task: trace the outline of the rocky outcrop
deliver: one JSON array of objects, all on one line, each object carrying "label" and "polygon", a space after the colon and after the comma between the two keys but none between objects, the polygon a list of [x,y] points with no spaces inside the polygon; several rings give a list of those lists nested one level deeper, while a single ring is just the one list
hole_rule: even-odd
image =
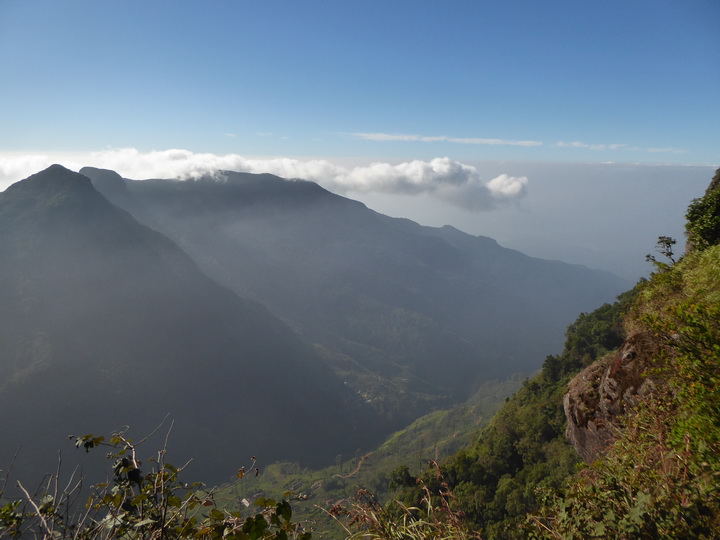
[{"label": "rocky outcrop", "polygon": [[566,434],[571,443],[586,462],[590,463],[605,452],[617,436],[618,432],[623,426],[627,413],[632,411],[643,397],[655,386],[654,378],[646,374],[656,358],[657,347],[646,333],[637,333],[628,338],[620,349],[590,365],[572,380],[564,397],[564,408],[568,423]]}]

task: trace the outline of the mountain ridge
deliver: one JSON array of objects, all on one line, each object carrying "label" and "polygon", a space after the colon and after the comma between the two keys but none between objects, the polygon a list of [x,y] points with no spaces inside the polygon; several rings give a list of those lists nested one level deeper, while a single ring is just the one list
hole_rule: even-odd
[{"label": "mountain ridge", "polygon": [[[20,443],[25,447],[15,467],[42,466],[51,454],[46,444],[74,432],[111,430],[129,422],[137,431],[150,430],[169,412],[177,422],[173,430],[177,450],[185,458],[196,456],[196,473],[217,481],[230,475],[238,454],[258,454],[268,461],[293,458],[309,464],[332,460],[338,452],[351,452],[372,440],[377,428],[374,413],[333,374],[305,342],[257,302],[242,299],[202,273],[192,259],[164,235],[136,222],[129,213],[111,204],[93,188],[87,177],[53,166],[0,194],[0,247],[5,257],[0,271],[0,314],[5,322],[0,333],[0,358],[7,377],[0,391],[0,410],[14,412],[5,422],[0,459],[7,464]],[[201,450],[222,432],[223,445],[204,459]]]},{"label": "mountain ridge", "polygon": [[[464,398],[484,381],[533,370],[537,350],[554,351],[562,341],[562,332],[578,311],[591,309],[627,287],[619,277],[573,265],[536,259],[502,247],[488,237],[474,237],[450,228],[436,229],[373,212],[363,204],[335,195],[311,182],[285,180],[275,176],[224,171],[194,180],[126,180],[122,191],[105,182],[103,170],[83,168],[98,190],[147,224],[176,240],[210,276],[244,297],[254,298],[331,355],[328,360],[338,375],[389,415],[403,409],[420,407],[422,413]],[[369,379],[379,377],[392,393],[374,393]],[[394,424],[396,429],[415,417],[404,415]],[[537,308],[552,304],[554,309]]]}]

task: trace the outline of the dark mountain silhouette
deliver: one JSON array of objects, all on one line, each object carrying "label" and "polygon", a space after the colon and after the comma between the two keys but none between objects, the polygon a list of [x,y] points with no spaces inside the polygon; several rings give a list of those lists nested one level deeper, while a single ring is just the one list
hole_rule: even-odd
[{"label": "dark mountain silhouette", "polygon": [[317,345],[338,375],[399,426],[430,408],[466,397],[480,382],[538,368],[537,358],[560,349],[566,327],[580,311],[587,311],[611,299],[628,285],[611,274],[563,263],[532,258],[500,246],[490,238],[470,236],[451,227],[433,228],[375,213],[360,203],[335,195],[310,182],[284,180],[273,175],[226,172],[197,180],[124,180],[112,171],[87,168],[81,170],[110,201],[130,211],[137,219],[174,239],[209,275],[242,296],[259,301]]},{"label": "dark mountain silhouette", "polygon": [[0,467],[7,468],[17,448],[23,446],[15,465],[18,475],[29,471],[35,475],[54,469],[55,451],[68,434],[103,434],[129,423],[137,437],[144,435],[168,414],[177,421],[171,434],[173,463],[195,457],[190,473],[211,481],[227,478],[253,454],[265,462],[289,458],[311,466],[333,460],[338,453],[351,453],[373,439],[373,412],[327,368],[323,361],[288,327],[257,302],[243,300],[202,273],[194,262],[167,237],[141,224],[96,191],[88,178],[56,165],[9,187],[0,197],[0,368],[0,410],[3,416],[0,443]]}]

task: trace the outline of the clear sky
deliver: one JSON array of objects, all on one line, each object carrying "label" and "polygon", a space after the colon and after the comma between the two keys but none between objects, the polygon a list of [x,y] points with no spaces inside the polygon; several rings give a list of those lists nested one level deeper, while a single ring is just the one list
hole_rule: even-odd
[{"label": "clear sky", "polygon": [[[695,166],[693,178],[708,180],[720,153],[720,3],[716,0],[495,1],[469,0],[304,0],[142,0],[0,0],[0,188],[47,162],[109,166],[138,178],[196,171],[219,166],[309,178],[339,192],[354,194],[402,216],[404,203],[393,197],[402,192],[410,208],[434,198],[446,205],[446,222],[466,222],[471,215],[531,211],[529,194],[541,186],[530,163],[560,164],[577,176],[576,164],[616,163],[649,166]],[[479,162],[507,163],[488,177]],[[487,216],[463,228],[480,234]]]}]

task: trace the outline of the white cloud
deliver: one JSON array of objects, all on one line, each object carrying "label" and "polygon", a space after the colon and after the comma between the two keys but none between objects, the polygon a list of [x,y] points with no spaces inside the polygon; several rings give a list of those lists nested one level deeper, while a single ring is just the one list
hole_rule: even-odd
[{"label": "white cloud", "polygon": [[[427,136],[408,134],[370,133],[352,133],[351,135],[358,138],[371,141],[428,142],[446,142],[458,144],[502,146],[503,145],[510,146],[531,147],[542,146],[544,142],[529,140],[510,140],[490,138],[463,138],[443,136]],[[653,153],[683,153],[686,151],[675,148],[647,148],[633,147],[623,143],[597,144],[592,144],[579,141],[559,141],[554,144],[555,147],[566,148],[586,149],[598,151],[619,150]]]},{"label": "white cloud", "polygon": [[571,142],[565,142],[561,141],[556,143],[556,146],[560,147],[569,148],[579,148],[597,150],[613,150],[622,148],[628,146],[624,144],[589,144],[577,141]]},{"label": "white cloud", "polygon": [[494,145],[506,145],[527,147],[540,146],[544,143],[539,141],[525,140],[509,140],[495,139],[473,138],[448,138],[447,140],[450,142],[465,144]]},{"label": "white cloud", "polygon": [[487,182],[483,181],[475,168],[445,157],[426,161],[417,160],[394,165],[387,163],[373,163],[367,166],[354,168],[332,182],[324,182],[325,186],[332,191],[344,193],[353,192],[400,193],[404,194],[433,196],[455,205],[471,211],[489,210],[500,204],[523,197],[526,193],[527,178],[523,177],[518,178],[502,175]]},{"label": "white cloud", "polygon": [[502,197],[512,198],[520,196],[524,194],[528,181],[526,177],[512,177],[505,174],[501,174],[491,180],[486,184],[489,190],[497,197],[504,196]]},{"label": "white cloud", "polygon": [[0,189],[4,189],[8,185],[13,182],[24,178],[49,166],[54,162],[50,156],[42,154],[9,154],[5,156],[0,155]]},{"label": "white cloud", "polygon": [[667,148],[648,148],[644,149],[644,151],[652,153],[672,153],[676,154],[685,153],[686,151],[681,149],[673,148],[669,147]]},{"label": "white cloud", "polygon": [[685,150],[673,148],[651,148],[631,147],[625,144],[590,144],[577,141],[569,142],[560,141],[560,142],[555,143],[555,146],[565,148],[578,148],[596,150],[615,150],[622,149],[632,151],[654,153],[675,153],[673,154],[685,153]]},{"label": "white cloud", "polygon": [[462,144],[487,145],[500,145],[523,146],[527,147],[536,146],[541,146],[543,143],[539,141],[524,140],[508,140],[489,138],[458,138],[443,136],[428,136],[397,134],[375,133],[353,133],[352,135],[364,140],[382,141],[431,142],[448,142]]},{"label": "white cloud", "polygon": [[55,162],[77,171],[85,165],[115,170],[123,176],[131,179],[162,178],[192,179],[226,170],[259,173],[269,173],[286,178],[295,178],[313,181],[336,193],[344,194],[359,193],[384,193],[428,196],[437,198],[471,211],[489,210],[505,203],[522,198],[526,193],[528,181],[526,177],[514,177],[503,174],[485,182],[474,167],[444,157],[426,161],[417,160],[395,164],[377,162],[352,168],[343,167],[324,159],[304,160],[285,158],[251,159],[235,154],[218,155],[207,153],[197,153],[181,149],[144,152],[130,148],[69,155],[0,155],[0,188],[30,175]]}]

